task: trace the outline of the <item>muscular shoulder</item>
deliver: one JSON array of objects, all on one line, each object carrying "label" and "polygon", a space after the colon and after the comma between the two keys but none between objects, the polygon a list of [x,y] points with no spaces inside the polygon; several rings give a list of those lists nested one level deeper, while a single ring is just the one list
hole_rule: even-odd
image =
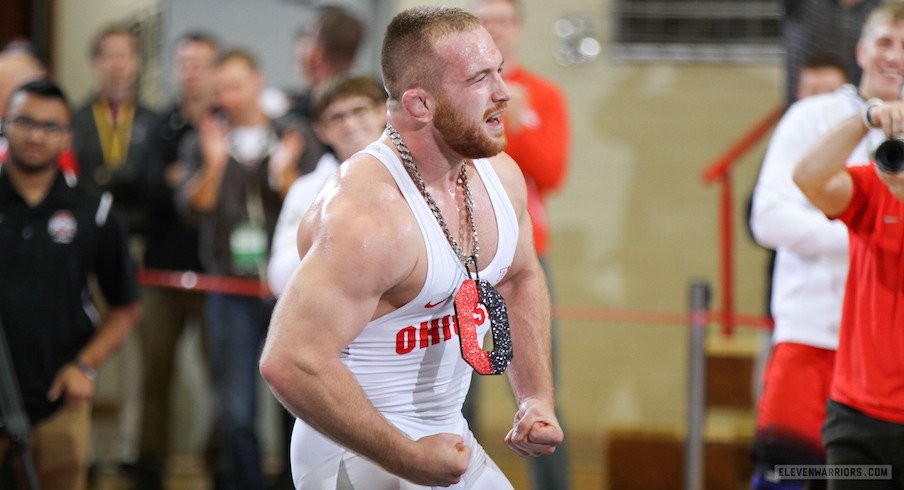
[{"label": "muscular shoulder", "polygon": [[299,246],[302,254],[310,250],[334,263],[359,269],[362,273],[381,278],[382,286],[387,289],[395,285],[407,276],[417,261],[420,231],[406,202],[391,176],[381,163],[369,155],[357,155],[341,165],[339,171],[328,181],[299,229]]}]

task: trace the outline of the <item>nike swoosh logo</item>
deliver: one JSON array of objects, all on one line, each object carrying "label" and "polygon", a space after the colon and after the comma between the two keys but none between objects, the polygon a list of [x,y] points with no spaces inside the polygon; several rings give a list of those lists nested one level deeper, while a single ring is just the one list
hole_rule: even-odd
[{"label": "nike swoosh logo", "polygon": [[424,305],[424,307],[428,309],[433,308],[448,301],[450,299],[452,295],[450,293],[450,295],[443,299],[435,303],[431,303],[429,302]]},{"label": "nike swoosh logo", "polygon": [[888,224],[895,224],[900,222],[901,221],[897,218],[898,217],[885,215],[884,217],[883,215],[883,223]]}]

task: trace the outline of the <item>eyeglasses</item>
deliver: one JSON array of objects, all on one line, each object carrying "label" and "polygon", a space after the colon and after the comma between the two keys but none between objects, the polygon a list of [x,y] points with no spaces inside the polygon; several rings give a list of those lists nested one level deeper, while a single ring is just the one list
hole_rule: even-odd
[{"label": "eyeglasses", "polygon": [[6,127],[15,128],[24,132],[30,132],[36,130],[50,137],[57,137],[62,135],[69,130],[69,126],[52,121],[38,121],[26,116],[20,116],[5,122]]},{"label": "eyeglasses", "polygon": [[373,106],[358,106],[346,111],[332,114],[324,114],[321,120],[324,126],[335,126],[350,120],[359,121],[363,119],[373,110]]}]

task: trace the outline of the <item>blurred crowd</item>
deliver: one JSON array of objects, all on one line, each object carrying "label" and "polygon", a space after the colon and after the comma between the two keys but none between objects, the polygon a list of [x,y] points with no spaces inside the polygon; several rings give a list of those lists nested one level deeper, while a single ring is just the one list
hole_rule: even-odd
[{"label": "blurred crowd", "polygon": [[[381,81],[356,74],[355,60],[368,25],[352,13],[338,6],[324,6],[295,34],[294,45],[300,82],[296,89],[279,93],[276,103],[251,46],[227,46],[205,29],[182,33],[169,48],[178,90],[165,109],[144,105],[137,88],[142,66],[139,37],[129,25],[108,25],[93,37],[88,55],[95,82],[90,98],[72,108],[26,40],[9,43],[0,54],[0,163],[0,245],[20,250],[17,264],[0,271],[0,320],[10,346],[23,408],[32,427],[30,445],[35,473],[45,488],[85,488],[94,453],[90,450],[91,410],[96,371],[129,338],[137,341],[140,365],[140,415],[135,460],[122,462],[136,488],[164,489],[173,419],[171,394],[177,367],[175,352],[187,329],[200,328],[204,347],[197,357],[205,367],[217,402],[204,457],[215,488],[289,488],[288,466],[273,482],[265,479],[257,430],[260,353],[276,300],[300,260],[294,239],[303,214],[342,162],[380,137],[386,124],[386,94]],[[523,21],[520,2],[505,0],[473,1],[473,8],[506,56],[505,74],[513,93],[507,118],[508,150],[524,168],[540,255],[545,255],[548,233],[544,196],[560,187],[567,170],[569,134],[564,98],[556,86],[521,67],[516,54]],[[0,487],[26,479],[31,465],[10,456],[24,445],[0,438],[0,483]],[[18,228],[8,232],[3,225],[49,230],[51,242],[78,244],[78,252],[63,252],[64,268]],[[538,488],[568,488],[565,448],[535,473]],[[23,334],[20,319],[33,314],[43,308],[48,323]],[[85,217],[49,205],[51,199],[84,201]],[[295,418],[284,409],[279,433],[288,437]],[[58,449],[65,443],[78,448],[62,463]],[[33,282],[38,283],[26,299],[13,291]],[[58,295],[59,302],[34,302],[45,293]],[[45,269],[29,266],[33,260],[49,262]],[[471,403],[472,426],[479,427]],[[23,216],[15,223],[3,216]],[[30,275],[32,282],[16,281]]]}]

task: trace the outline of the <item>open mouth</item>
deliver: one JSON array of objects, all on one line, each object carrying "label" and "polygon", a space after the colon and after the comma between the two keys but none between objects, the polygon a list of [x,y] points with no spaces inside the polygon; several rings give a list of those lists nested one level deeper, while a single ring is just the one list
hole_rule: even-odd
[{"label": "open mouth", "polygon": [[502,112],[496,112],[491,115],[485,120],[487,124],[493,127],[498,127],[502,126]]},{"label": "open mouth", "polygon": [[488,111],[485,114],[485,122],[492,127],[497,128],[501,128],[503,125],[502,116],[506,109],[508,105],[504,102],[496,104],[492,112]]}]

